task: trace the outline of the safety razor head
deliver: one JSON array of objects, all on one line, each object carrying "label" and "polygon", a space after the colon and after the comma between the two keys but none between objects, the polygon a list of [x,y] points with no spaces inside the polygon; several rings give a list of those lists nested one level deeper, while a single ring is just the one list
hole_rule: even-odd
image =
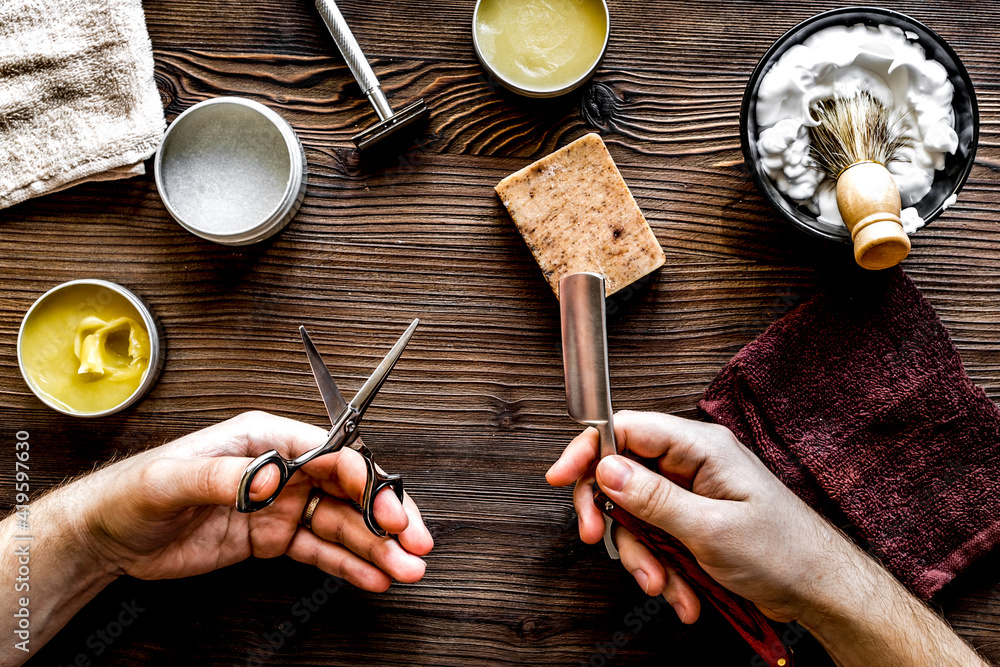
[{"label": "safety razor head", "polygon": [[384,120],[382,120],[351,138],[359,150],[364,150],[384,141],[390,137],[396,135],[428,117],[429,110],[424,101],[421,99],[405,107]]}]

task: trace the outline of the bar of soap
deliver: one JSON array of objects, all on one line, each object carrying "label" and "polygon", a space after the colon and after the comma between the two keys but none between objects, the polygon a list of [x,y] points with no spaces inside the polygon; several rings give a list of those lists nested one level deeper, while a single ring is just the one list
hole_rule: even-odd
[{"label": "bar of soap", "polygon": [[606,281],[606,294],[610,295],[665,264],[665,255],[599,135],[592,132],[502,180],[495,188],[557,297],[561,278],[574,273],[590,271],[604,274]]}]

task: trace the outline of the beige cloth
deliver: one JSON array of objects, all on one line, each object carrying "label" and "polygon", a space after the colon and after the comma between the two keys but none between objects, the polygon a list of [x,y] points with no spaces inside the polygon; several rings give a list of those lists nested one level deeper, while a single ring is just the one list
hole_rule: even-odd
[{"label": "beige cloth", "polygon": [[162,105],[153,77],[153,57],[140,0],[0,0],[0,209],[33,197],[63,189],[86,181],[124,178],[144,173],[142,161],[154,153],[163,134],[165,124]]}]

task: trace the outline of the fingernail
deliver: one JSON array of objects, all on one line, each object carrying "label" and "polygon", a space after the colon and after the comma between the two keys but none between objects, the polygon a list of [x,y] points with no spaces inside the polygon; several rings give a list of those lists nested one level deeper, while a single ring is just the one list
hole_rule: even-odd
[{"label": "fingernail", "polygon": [[649,579],[647,574],[641,569],[636,569],[632,574],[644,592],[648,595],[649,585]]},{"label": "fingernail", "polygon": [[630,467],[620,456],[612,456],[601,461],[599,466],[597,472],[601,486],[614,491],[621,491],[633,473]]},{"label": "fingernail", "polygon": [[251,484],[250,491],[251,494],[259,494],[262,490],[270,481],[274,473],[274,465],[268,465],[265,469],[255,476]]},{"label": "fingernail", "polygon": [[672,605],[678,617],[681,622],[685,622],[686,614],[685,608],[680,602],[676,602],[672,604]]}]

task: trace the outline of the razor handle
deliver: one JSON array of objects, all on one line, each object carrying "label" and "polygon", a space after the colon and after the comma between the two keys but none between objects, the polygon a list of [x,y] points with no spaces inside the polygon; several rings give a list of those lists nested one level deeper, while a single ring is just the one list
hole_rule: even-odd
[{"label": "razor handle", "polygon": [[624,527],[658,556],[671,565],[689,585],[712,604],[729,622],[758,655],[773,667],[792,667],[793,663],[790,652],[768,620],[753,603],[725,589],[701,568],[693,554],[673,536],[631,515],[611,501],[603,492],[598,491],[594,497],[594,504],[602,511]]}]

